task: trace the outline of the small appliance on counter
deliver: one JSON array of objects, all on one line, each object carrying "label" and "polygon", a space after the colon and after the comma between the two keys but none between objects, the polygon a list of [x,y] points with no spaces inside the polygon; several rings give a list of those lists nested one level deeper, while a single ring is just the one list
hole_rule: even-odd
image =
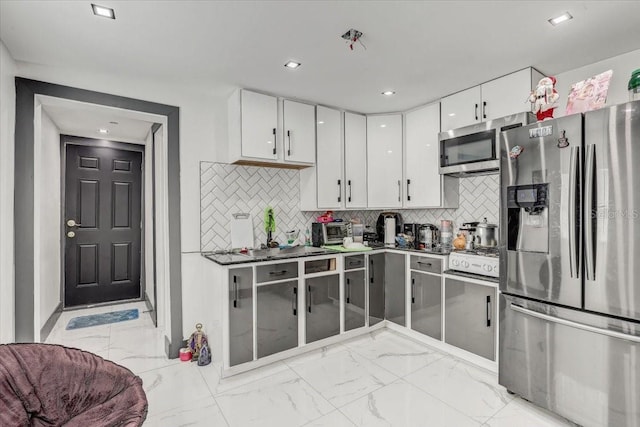
[{"label": "small appliance on counter", "polygon": [[350,224],[346,222],[334,222],[322,223],[314,222],[312,225],[312,242],[313,246],[318,247],[325,245],[338,245],[342,244],[345,237],[350,237]]},{"label": "small appliance on counter", "polygon": [[432,224],[418,224],[418,242],[417,240],[418,247],[416,248],[421,249],[431,250],[437,248],[440,242],[440,235],[438,227]]},{"label": "small appliance on counter", "polygon": [[395,245],[395,235],[402,232],[404,223],[400,214],[396,212],[382,212],[378,217],[376,225],[376,231],[378,236],[378,240],[382,242],[387,242],[387,238],[385,238],[385,218],[393,218],[395,222],[395,231],[389,240]]},{"label": "small appliance on counter", "polygon": [[474,237],[474,246],[482,248],[494,248],[498,246],[498,226],[495,224],[490,224],[487,222],[487,218],[484,218],[483,222],[477,224]]},{"label": "small appliance on counter", "polygon": [[406,223],[403,225],[403,229],[402,233],[407,236],[413,237],[413,241],[411,245],[410,246],[417,249],[419,246],[419,235],[418,237],[420,224],[412,223]]}]

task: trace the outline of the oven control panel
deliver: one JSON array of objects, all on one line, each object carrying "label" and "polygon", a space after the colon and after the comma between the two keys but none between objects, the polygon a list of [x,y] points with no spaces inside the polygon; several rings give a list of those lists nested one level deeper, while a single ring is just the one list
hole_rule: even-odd
[{"label": "oven control panel", "polygon": [[497,256],[485,255],[481,255],[474,253],[470,253],[466,251],[452,251],[449,256],[449,269],[474,274],[498,278],[499,276],[499,259]]}]

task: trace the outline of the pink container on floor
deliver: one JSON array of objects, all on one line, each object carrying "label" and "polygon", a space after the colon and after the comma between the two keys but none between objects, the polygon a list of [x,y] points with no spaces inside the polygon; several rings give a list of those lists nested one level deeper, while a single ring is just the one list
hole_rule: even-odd
[{"label": "pink container on floor", "polygon": [[179,351],[179,357],[181,361],[190,361],[192,358],[192,354],[189,348],[181,348]]}]

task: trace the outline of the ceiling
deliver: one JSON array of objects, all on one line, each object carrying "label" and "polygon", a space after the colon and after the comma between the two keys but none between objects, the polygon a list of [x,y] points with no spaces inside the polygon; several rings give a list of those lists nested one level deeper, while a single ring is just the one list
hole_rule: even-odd
[{"label": "ceiling", "polygon": [[[16,60],[40,64],[144,78],[164,84],[194,87],[215,95],[226,95],[235,87],[244,87],[364,113],[402,111],[527,66],[533,66],[546,74],[555,74],[640,48],[640,1],[210,1],[134,1],[94,0],[97,4],[115,8],[116,21],[94,16],[88,1],[4,1],[0,3],[0,37]],[[352,51],[340,36],[351,27],[363,31],[362,44],[356,43]],[[575,18],[554,28],[546,20],[568,10]],[[283,66],[290,58],[302,62],[300,69],[290,70]],[[396,91],[396,96],[384,97],[380,92],[390,89]]]}]

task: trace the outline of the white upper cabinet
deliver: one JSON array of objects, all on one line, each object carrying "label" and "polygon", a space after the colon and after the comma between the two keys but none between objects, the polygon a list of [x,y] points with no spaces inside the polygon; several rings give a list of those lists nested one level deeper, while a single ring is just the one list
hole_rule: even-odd
[{"label": "white upper cabinet", "polygon": [[543,75],[533,68],[526,68],[521,70],[454,94],[441,99],[441,130],[445,131],[530,110],[528,99],[531,90]]},{"label": "white upper cabinet", "polygon": [[441,127],[443,131],[453,129],[480,122],[481,94],[480,86],[476,86],[448,96],[441,99],[441,107],[442,111],[441,118]]},{"label": "white upper cabinet", "polygon": [[367,208],[367,120],[366,116],[346,112],[344,115],[344,146],[345,186],[344,184],[345,193],[344,200],[346,208]]},{"label": "white upper cabinet", "polygon": [[276,160],[278,156],[277,140],[276,136],[277,132],[277,98],[272,96],[241,90],[240,95],[241,112],[239,118],[241,122],[240,126],[241,130],[240,153],[242,157],[270,160]]},{"label": "white upper cabinet", "polygon": [[239,89],[228,99],[228,163],[270,166],[274,167],[303,168],[311,166],[315,163],[315,106],[308,104],[286,100],[283,101],[274,96]]},{"label": "white upper cabinet", "polygon": [[398,114],[367,116],[367,149],[368,179],[368,206],[374,208],[397,208],[402,207],[402,174],[403,170],[402,163],[402,115]]},{"label": "white upper cabinet", "polygon": [[317,183],[317,208],[322,209],[338,209],[344,206],[344,186],[343,169],[341,112],[327,107],[317,106],[317,154],[316,161]]},{"label": "white upper cabinet", "polygon": [[405,114],[405,176],[404,207],[412,208],[421,207],[440,207],[442,186],[438,166],[439,153],[438,146],[438,140],[440,112],[439,103],[435,103],[415,110]]},{"label": "white upper cabinet", "polygon": [[286,161],[306,163],[315,163],[315,158],[316,129],[315,116],[315,106],[308,104],[287,100],[283,100],[283,146],[284,158]]}]

